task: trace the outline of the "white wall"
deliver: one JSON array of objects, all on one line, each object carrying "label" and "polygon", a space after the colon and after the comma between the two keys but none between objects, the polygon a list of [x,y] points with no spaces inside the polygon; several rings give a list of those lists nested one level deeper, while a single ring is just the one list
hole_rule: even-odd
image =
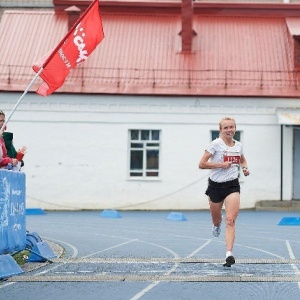
[{"label": "white wall", "polygon": [[[246,98],[149,97],[90,95],[54,95],[44,98],[35,94],[27,94],[8,123],[8,131],[14,132],[14,142],[16,148],[26,144],[29,150],[24,159],[27,184],[27,207],[39,207],[45,209],[164,209],[168,210],[207,209],[207,198],[204,194],[207,182],[208,170],[198,170],[198,162],[210,140],[210,130],[218,130],[218,121],[227,114],[236,118],[238,129],[242,131],[242,140],[251,173],[250,177],[241,179],[242,197],[241,208],[252,208],[258,200],[280,200],[280,128],[276,114],[276,107],[295,106],[296,100],[289,100]],[[135,180],[128,178],[128,129],[161,129],[160,176],[159,180]],[[8,116],[20,96],[18,93],[0,93],[0,107]],[[285,128],[285,159],[284,174],[291,174],[291,135],[289,129]],[[290,177],[286,176],[284,183],[284,198],[290,201],[291,193]]]}]

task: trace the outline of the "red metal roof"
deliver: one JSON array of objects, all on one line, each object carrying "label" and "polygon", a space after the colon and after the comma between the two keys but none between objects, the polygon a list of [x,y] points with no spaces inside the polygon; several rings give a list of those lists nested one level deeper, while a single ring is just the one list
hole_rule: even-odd
[{"label": "red metal roof", "polygon": [[[225,95],[298,97],[298,78],[293,65],[294,48],[289,41],[291,37],[286,18],[278,16],[232,16],[194,13],[193,28],[196,34],[193,38],[192,53],[181,53],[181,38],[180,34],[182,23],[181,14],[149,13],[114,13],[105,11],[102,15],[105,38],[99,45],[86,62],[76,68],[58,92],[126,94],[195,95]],[[67,14],[50,11],[5,11],[0,24],[0,42],[2,46],[0,60],[0,89],[8,91],[24,91],[35,74],[30,68],[38,59],[58,44],[67,32]],[[289,24],[299,24],[300,18],[294,17],[288,20]],[[34,92],[41,82],[39,78],[30,90]]]}]

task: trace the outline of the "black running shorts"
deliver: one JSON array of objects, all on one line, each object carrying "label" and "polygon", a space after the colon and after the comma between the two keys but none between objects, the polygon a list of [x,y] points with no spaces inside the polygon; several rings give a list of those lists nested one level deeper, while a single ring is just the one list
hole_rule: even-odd
[{"label": "black running shorts", "polygon": [[210,200],[215,203],[219,203],[225,200],[226,197],[232,193],[236,192],[240,193],[240,185],[238,179],[237,179],[230,181],[218,183],[213,181],[209,178],[208,188],[207,189],[205,193],[205,194],[209,196]]}]

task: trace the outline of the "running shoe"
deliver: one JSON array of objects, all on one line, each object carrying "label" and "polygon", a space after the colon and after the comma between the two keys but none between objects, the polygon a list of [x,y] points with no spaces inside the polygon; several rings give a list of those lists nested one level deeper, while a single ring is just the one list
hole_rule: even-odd
[{"label": "running shoe", "polygon": [[226,258],[225,262],[226,261],[223,265],[225,267],[231,267],[231,265],[235,264],[235,258],[231,255],[227,257]]},{"label": "running shoe", "polygon": [[221,224],[218,226],[213,225],[212,230],[213,235],[214,237],[218,237],[220,235],[221,231]]}]

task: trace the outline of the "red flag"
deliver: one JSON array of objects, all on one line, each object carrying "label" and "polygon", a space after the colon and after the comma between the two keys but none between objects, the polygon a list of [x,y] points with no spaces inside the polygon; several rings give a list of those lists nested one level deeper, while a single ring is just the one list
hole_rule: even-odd
[{"label": "red flag", "polygon": [[45,82],[38,88],[37,93],[43,96],[47,96],[51,94],[60,87],[62,86],[70,72],[70,70],[75,68],[79,64],[85,61],[92,52],[103,39],[104,35],[100,13],[98,0],[94,0],[92,3],[84,13],[73,26],[56,48],[50,54],[48,53],[40,59],[40,61],[33,66],[33,70],[38,73],[42,67],[43,69],[39,75]]}]

